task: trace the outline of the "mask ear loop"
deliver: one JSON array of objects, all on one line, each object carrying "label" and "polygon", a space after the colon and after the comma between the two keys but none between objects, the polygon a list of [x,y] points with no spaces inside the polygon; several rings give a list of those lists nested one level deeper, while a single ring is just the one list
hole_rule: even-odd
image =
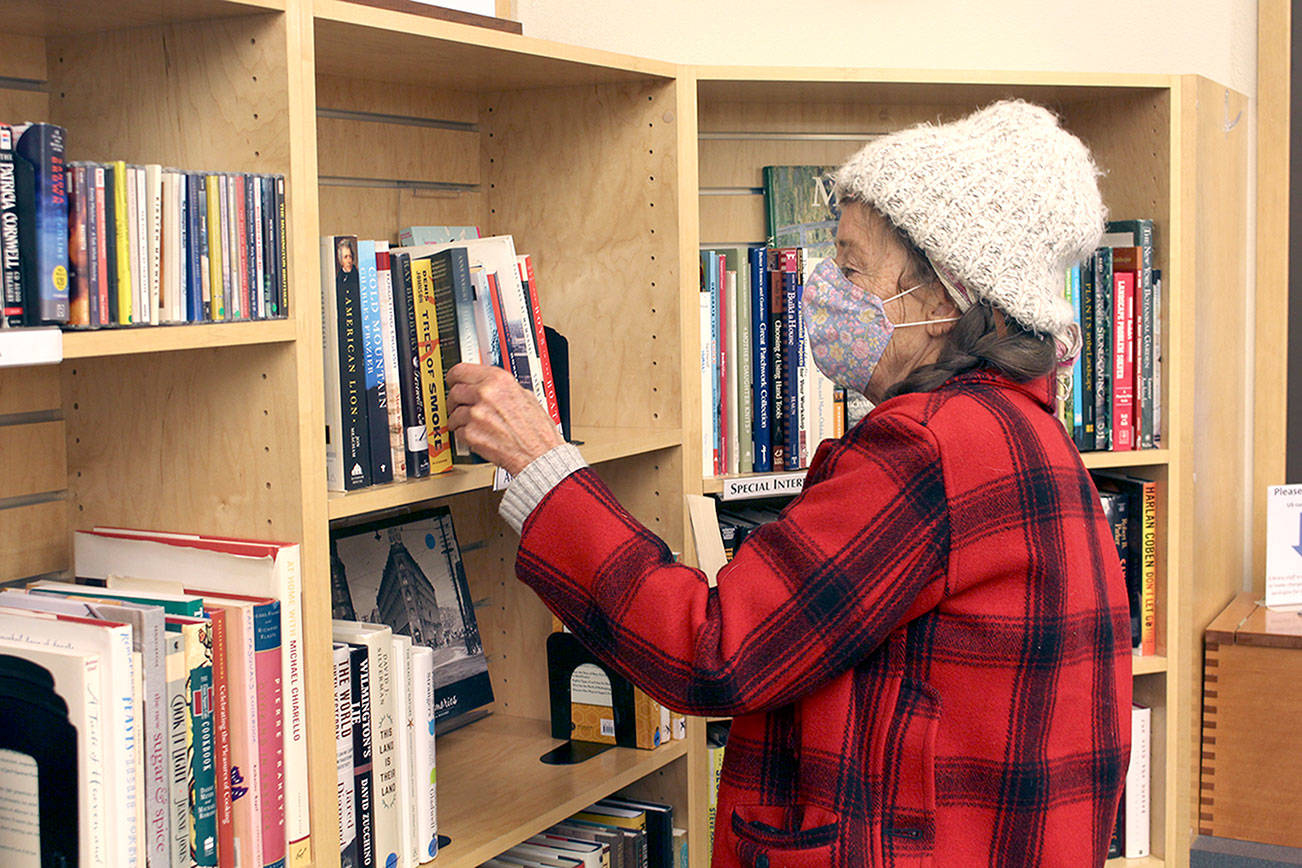
[{"label": "mask ear loop", "polygon": [[[946,318],[897,324],[891,324],[895,329],[921,325],[938,324],[957,321],[959,317]],[[882,301],[883,305],[897,299],[909,294],[920,288],[926,284],[918,284]]]}]

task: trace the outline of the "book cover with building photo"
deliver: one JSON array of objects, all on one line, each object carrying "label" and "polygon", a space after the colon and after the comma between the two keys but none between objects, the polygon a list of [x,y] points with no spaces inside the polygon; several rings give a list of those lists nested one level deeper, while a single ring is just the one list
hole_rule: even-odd
[{"label": "book cover with building photo", "polygon": [[444,732],[485,715],[493,697],[490,679],[450,510],[442,506],[331,530],[331,570],[333,618],[387,624],[395,635],[409,636],[413,643],[433,649],[438,732]]}]

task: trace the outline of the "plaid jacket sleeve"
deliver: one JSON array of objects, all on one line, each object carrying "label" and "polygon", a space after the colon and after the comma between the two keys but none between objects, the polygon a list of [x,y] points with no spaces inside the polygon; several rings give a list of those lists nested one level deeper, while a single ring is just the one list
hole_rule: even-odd
[{"label": "plaid jacket sleeve", "polygon": [[676,563],[664,543],[626,512],[590,468],[571,474],[545,497],[524,524],[516,571],[583,642],[665,706],[693,714],[734,716],[777,708],[805,695],[873,652],[897,626],[934,607],[947,592],[949,533],[945,487],[935,440],[925,426],[905,414],[872,415],[852,437],[822,444],[812,463],[803,492],[776,520],[750,535],[710,589],[702,572]]}]

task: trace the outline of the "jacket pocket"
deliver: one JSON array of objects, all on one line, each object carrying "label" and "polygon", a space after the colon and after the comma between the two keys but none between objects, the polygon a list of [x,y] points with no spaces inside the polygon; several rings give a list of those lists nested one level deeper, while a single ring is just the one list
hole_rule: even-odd
[{"label": "jacket pocket", "polygon": [[812,806],[737,805],[732,814],[731,824],[736,840],[736,851],[742,865],[757,868],[826,868],[831,865],[840,831],[840,819],[836,813]]},{"label": "jacket pocket", "polygon": [[902,682],[888,743],[884,782],[882,840],[886,865],[929,865],[935,844],[936,798],[935,770],[936,741],[940,720],[940,698],[935,689],[927,684],[906,678]]}]

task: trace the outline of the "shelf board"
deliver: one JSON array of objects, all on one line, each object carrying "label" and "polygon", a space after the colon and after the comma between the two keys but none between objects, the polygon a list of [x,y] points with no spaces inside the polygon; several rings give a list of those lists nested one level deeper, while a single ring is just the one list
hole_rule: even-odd
[{"label": "shelf board", "polygon": [[1146,449],[1142,450],[1089,452],[1080,453],[1085,466],[1090,469],[1105,469],[1164,465],[1170,462],[1170,452],[1166,449]]},{"label": "shelf board", "polygon": [[229,347],[294,341],[296,337],[296,323],[289,319],[128,327],[65,332],[63,336],[63,356],[65,360],[106,356],[129,355],[220,347]]},{"label": "shelf board", "polygon": [[1162,859],[1154,856],[1133,859],[1116,858],[1105,861],[1105,868],[1163,868],[1165,863]]},{"label": "shelf board", "polygon": [[109,4],[100,0],[14,0],[4,4],[4,32],[34,36],[68,36],[169,23],[237,16],[265,12],[284,12],[285,0],[147,0],[117,0]]},{"label": "shelf board", "polygon": [[437,87],[474,92],[485,92],[673,78],[677,68],[666,63],[558,43],[338,0],[316,0],[314,7],[315,23],[316,73]]},{"label": "shelf board", "polygon": [[439,831],[452,839],[430,864],[445,868],[472,868],[606,796],[685,756],[687,741],[675,741],[651,751],[615,747],[577,766],[554,766],[541,763],[539,757],[562,742],[550,737],[548,722],[495,713],[438,739]]},{"label": "shelf board", "polygon": [[[329,499],[329,514],[332,521],[441,498],[473,490],[491,488],[495,472],[492,464],[456,465],[449,472],[417,480],[374,486],[347,493],[331,492]],[[676,429],[651,429],[575,427],[572,433],[585,460],[593,465],[622,458],[681,446],[681,432]]]},{"label": "shelf board", "polygon": [[1132,674],[1136,676],[1165,673],[1168,666],[1167,656],[1132,656]]}]

